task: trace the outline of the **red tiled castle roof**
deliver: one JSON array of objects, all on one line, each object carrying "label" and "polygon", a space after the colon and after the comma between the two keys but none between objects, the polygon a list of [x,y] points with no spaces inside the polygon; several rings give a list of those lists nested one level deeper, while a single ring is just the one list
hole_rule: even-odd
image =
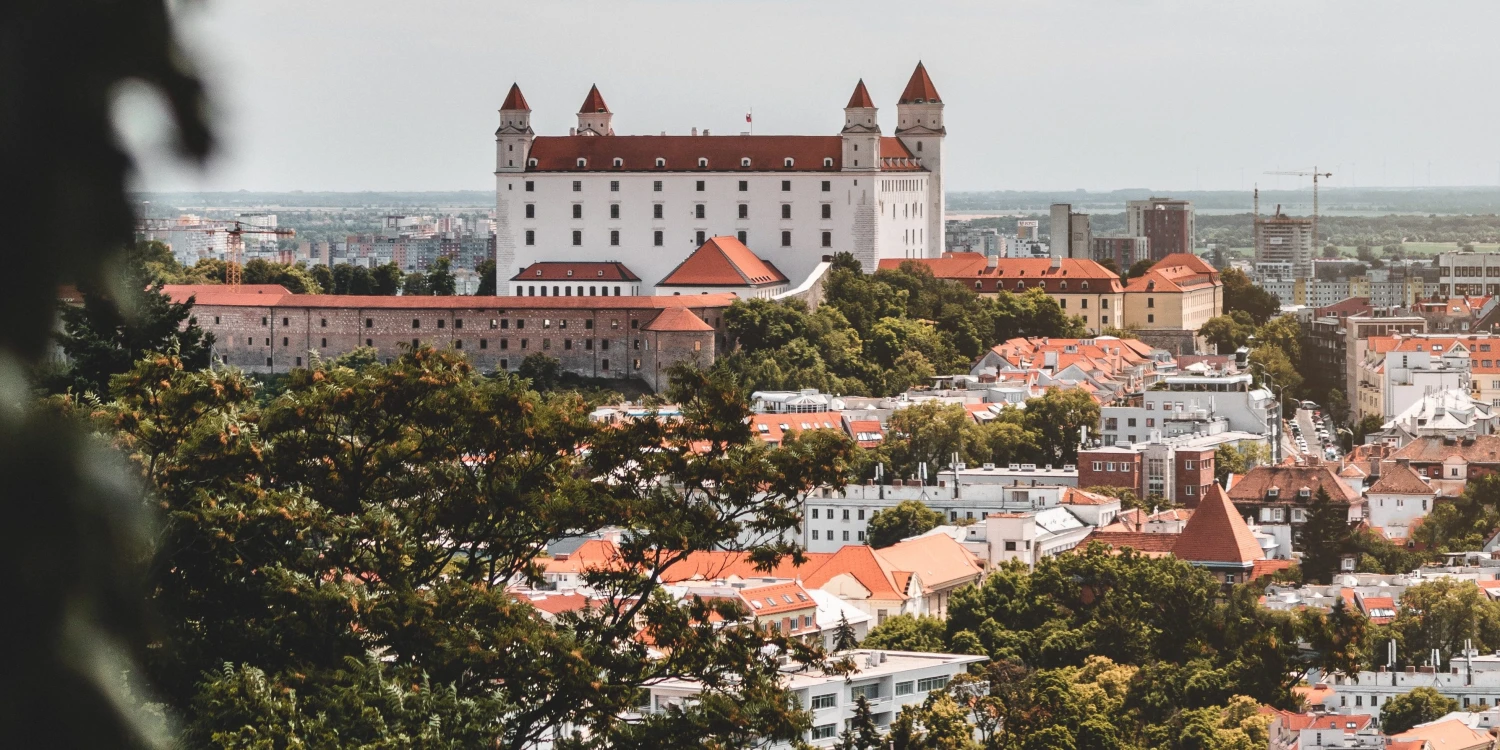
[{"label": "red tiled castle roof", "polygon": [[875,106],[870,96],[862,79],[860,79],[846,107],[847,108],[874,108]]},{"label": "red tiled castle roof", "polygon": [[[837,172],[842,170],[843,139],[839,136],[737,135],[724,136],[634,135],[629,136],[604,135],[600,136],[537,136],[528,157],[537,163],[526,168],[531,172],[691,171],[706,172]],[[926,171],[898,137],[881,137],[880,149],[884,171]],[[793,166],[785,167],[785,158],[793,158]],[[707,159],[707,167],[698,166],[700,158]],[[656,167],[657,158],[664,159],[664,166]],[[582,168],[576,163],[580,157],[586,160]],[[749,166],[741,166],[744,158],[750,159]],[[621,166],[613,165],[616,158],[621,159]],[[832,161],[825,167],[825,158]]]},{"label": "red tiled castle roof", "polygon": [[923,65],[920,60],[899,100],[901,104],[916,103],[940,103],[941,99]]},{"label": "red tiled castle roof", "polygon": [[530,108],[517,84],[513,83],[501,107],[502,110],[525,110],[529,112]]},{"label": "red tiled castle roof", "polygon": [[724,286],[728,287],[761,286],[787,283],[787,279],[773,264],[758,257],[735,237],[717,236],[709,239],[690,255],[660,282],[658,286]]},{"label": "red tiled castle roof", "polygon": [[607,113],[609,110],[598,89],[597,85],[593,85],[580,108],[579,114],[596,113]]},{"label": "red tiled castle roof", "polygon": [[1183,530],[1173,550],[1175,556],[1188,562],[1250,564],[1265,557],[1263,551],[1253,534],[1223,491],[1217,484],[1212,483]]},{"label": "red tiled castle roof", "polygon": [[614,261],[600,262],[543,261],[533,263],[521,269],[510,281],[540,280],[545,281],[640,281],[639,277],[622,263]]}]

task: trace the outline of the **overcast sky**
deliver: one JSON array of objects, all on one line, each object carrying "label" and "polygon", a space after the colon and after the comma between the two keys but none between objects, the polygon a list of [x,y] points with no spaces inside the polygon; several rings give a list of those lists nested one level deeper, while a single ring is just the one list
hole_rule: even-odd
[{"label": "overcast sky", "polygon": [[223,149],[209,171],[200,175],[169,168],[161,159],[148,97],[122,96],[122,131],[145,156],[140,187],[157,190],[491,190],[497,109],[512,80],[523,86],[538,134],[566,134],[591,83],[600,85],[620,134],[742,131],[753,107],[756,133],[836,134],[855,81],[865,79],[887,133],[893,130],[896,100],[918,59],[923,59],[947,107],[949,189],[1235,189],[1278,184],[1262,171],[1320,166],[1337,173],[1331,185],[1500,185],[1500,71],[1493,34],[1500,25],[1500,2],[1490,0],[1034,0],[859,2],[812,1],[502,2],[494,0],[210,0],[186,9],[181,24],[215,98]]}]

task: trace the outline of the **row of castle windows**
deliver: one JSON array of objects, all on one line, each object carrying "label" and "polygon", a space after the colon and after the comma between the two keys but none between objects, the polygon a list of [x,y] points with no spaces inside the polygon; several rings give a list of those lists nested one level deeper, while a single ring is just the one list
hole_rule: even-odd
[{"label": "row of castle windows", "polygon": [[[610,360],[606,358],[600,361],[600,371],[610,372]],[[499,359],[498,370],[510,370],[508,359]],[[633,369],[641,370],[641,359],[633,359]],[[274,367],[272,357],[266,357],[266,367]],[[302,367],[302,357],[298,356],[295,360],[295,366]],[[462,341],[455,341],[455,349],[462,349]],[[227,364],[227,355],[221,355],[220,362]],[[413,339],[413,347],[417,347],[417,341]],[[371,342],[367,340],[366,346],[372,346]],[[388,357],[386,364],[391,363]]]},{"label": "row of castle windows", "polygon": [[[664,192],[664,180],[653,180],[653,192]],[[781,180],[781,192],[792,192],[792,180]],[[696,180],[694,189],[698,192],[706,191],[707,180]],[[749,192],[749,180],[738,180],[738,188],[739,192]],[[524,185],[525,192],[535,192],[535,180],[525,180]],[[572,185],[573,192],[583,192],[583,180],[573,180]],[[620,192],[620,180],[611,180],[609,184],[610,192]],[[820,184],[821,192],[831,192],[831,180],[822,180]]]},{"label": "row of castle windows", "polygon": [[[511,328],[511,320],[502,318],[490,318],[488,328],[503,330]],[[558,319],[555,324],[559,330],[567,330],[569,321],[565,319]],[[594,330],[594,319],[585,318],[583,322],[585,330]],[[526,319],[515,319],[514,326],[517,330],[526,328]],[[412,318],[411,328],[419,330],[422,326],[422,318]],[[456,318],[453,322],[453,329],[464,329],[464,319]],[[547,318],[541,320],[543,329],[553,328],[554,320]],[[439,317],[436,321],[436,329],[446,328],[447,319]],[[366,318],[363,325],[367,329],[374,329],[374,318]],[[610,328],[616,330],[620,328],[620,320],[615,318],[610,320]],[[639,329],[639,319],[630,319],[630,329]],[[283,327],[290,327],[290,317],[283,316],[281,323]],[[267,316],[262,316],[262,326],[270,326],[270,318]],[[328,318],[320,318],[320,327],[324,328],[328,327]],[[214,325],[221,325],[221,316],[214,316]],[[552,296],[559,296],[557,286],[552,286]],[[536,287],[532,285],[530,296],[536,296],[535,291]],[[541,296],[547,296],[546,287],[543,285]],[[573,287],[569,286],[567,296],[571,296]],[[583,296],[583,287],[579,286],[579,296]],[[590,287],[590,296],[593,296],[593,287]],[[271,339],[267,339],[268,346]]]},{"label": "row of castle windows", "polygon": [[[585,351],[594,351],[594,338],[581,339]],[[562,339],[563,349],[569,351],[574,349],[574,339]],[[510,339],[503,338],[498,340],[500,350],[508,350]],[[601,339],[599,349],[603,351],[610,351],[610,340]],[[642,339],[632,339],[631,348],[639,351],[642,347]],[[530,339],[522,338],[519,340],[519,349],[524,350],[528,349]],[[542,339],[542,350],[552,349],[552,339]],[[487,350],[489,342],[488,338],[481,338],[478,343],[480,349]],[[463,349],[464,341],[456,338],[451,345],[456,349]],[[320,341],[320,348],[327,349],[329,340],[323,337]],[[290,337],[282,337],[282,347],[290,347]],[[374,347],[374,338],[365,338],[365,346]],[[701,342],[694,341],[693,351],[701,351]],[[247,337],[247,346],[254,346],[254,337]],[[269,337],[265,339],[265,346],[271,346],[273,340]],[[419,339],[414,338],[411,343],[415,348],[419,343]]]},{"label": "row of castle windows", "polygon": [[[696,230],[692,240],[695,247],[703,245],[707,239],[707,230]],[[789,247],[793,245],[792,234],[791,230],[783,230],[781,234],[781,247]],[[653,230],[653,246],[660,247],[664,246],[664,238],[665,232],[661,230]],[[620,230],[609,230],[609,245],[619,247],[621,238]],[[572,246],[583,246],[583,230],[572,230]],[[832,231],[821,231],[821,246],[827,248],[832,246]],[[536,244],[536,230],[526,230],[524,237],[525,245],[532,246]],[[748,244],[748,232],[740,229],[737,233],[737,239],[743,244]]]},{"label": "row of castle windows", "polygon": [[[821,203],[820,208],[820,218],[825,220],[832,219],[832,203]],[[621,204],[612,202],[609,206],[609,219],[621,219]],[[707,204],[697,202],[694,206],[694,217],[700,219],[706,218]],[[584,207],[583,203],[573,203],[572,208],[572,219],[584,219]],[[523,216],[527,219],[536,219],[536,203],[526,203]],[[781,203],[781,218],[787,220],[792,219],[792,203]],[[654,203],[652,219],[664,219],[664,203]],[[748,203],[738,203],[738,219],[749,219],[749,207]]]}]

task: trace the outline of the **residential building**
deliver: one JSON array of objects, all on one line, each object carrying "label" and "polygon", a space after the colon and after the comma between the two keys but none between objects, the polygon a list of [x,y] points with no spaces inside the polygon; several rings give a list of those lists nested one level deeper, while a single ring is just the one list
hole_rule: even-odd
[{"label": "residential building", "polygon": [[[1148,239],[1151,259],[1160,260],[1175,254],[1193,254],[1195,249],[1196,224],[1194,207],[1191,201],[1152,197],[1146,200],[1133,200],[1126,203],[1127,235]],[[1122,271],[1129,266],[1121,266]]]},{"label": "residential building", "polygon": [[1124,325],[1142,340],[1154,346],[1179,355],[1195,354],[1206,349],[1207,343],[1198,339],[1197,332],[1208,320],[1221,314],[1223,310],[1223,290],[1218,271],[1193,254],[1174,254],[1163,257],[1144,274],[1131,278],[1124,292]]},{"label": "residential building", "polygon": [[1359,496],[1340,480],[1333,465],[1318,462],[1303,464],[1284,464],[1272,466],[1257,466],[1242,476],[1228,488],[1228,496],[1240,514],[1256,519],[1260,530],[1273,536],[1277,543],[1275,557],[1290,558],[1292,552],[1301,550],[1301,531],[1307,519],[1307,508],[1320,489],[1327,493],[1332,502],[1346,508],[1359,501]]},{"label": "residential building", "polygon": [[845,108],[842,132],[828,136],[713,135],[693,129],[692,135],[615,135],[612,112],[596,87],[590,91],[578,113],[578,125],[566,135],[536,135],[531,125],[532,111],[517,85],[512,86],[501,107],[496,138],[496,264],[499,281],[511,278],[517,269],[541,260],[622,261],[652,283],[665,277],[686,256],[713,236],[732,236],[793,280],[806,279],[824,256],[848,251],[870,272],[881,258],[937,257],[945,246],[943,163],[945,135],[942,100],[924,67],[919,64],[899,97],[894,135],[883,136],[873,100],[861,80]]},{"label": "residential building", "polygon": [[[840,734],[854,717],[857,700],[862,696],[870,706],[876,726],[884,732],[903,708],[922,704],[931,692],[944,688],[953,678],[967,673],[970,665],[986,662],[987,657],[951,654],[906,652],[861,649],[840,654],[851,658],[857,670],[849,675],[829,674],[818,668],[789,665],[782,673],[783,686],[800,706],[811,712],[811,730],[802,738],[810,747],[825,748],[835,746]],[[652,683],[645,712],[663,712],[680,703],[692,700],[701,690],[700,683],[675,678]],[[792,747],[786,743],[773,743],[766,746],[772,750]]]},{"label": "residential building", "polygon": [[1207,569],[1227,585],[1247,583],[1253,580],[1255,563],[1267,556],[1259,541],[1220,487],[1212,482],[1210,474],[1210,483],[1172,550],[1174,556],[1194,566]]},{"label": "residential building", "polygon": [[1100,403],[1110,403],[1124,395],[1138,393],[1154,385],[1177,368],[1170,353],[1156,349],[1138,340],[1100,336],[1086,339],[1060,339],[1044,337],[1012,339],[993,347],[975,362],[970,374],[983,381],[1038,371],[1052,379],[1090,390]]},{"label": "residential building", "polygon": [[1258,273],[1276,263],[1285,270],[1280,273],[1270,274],[1286,279],[1306,279],[1312,277],[1312,261],[1315,254],[1313,232],[1315,223],[1312,218],[1292,217],[1281,213],[1279,204],[1274,215],[1267,217],[1257,217],[1255,221],[1255,259]]},{"label": "residential building", "polygon": [[1365,363],[1367,352],[1382,353],[1395,345],[1390,337],[1420,333],[1426,331],[1426,320],[1418,316],[1390,314],[1377,308],[1373,313],[1352,315],[1344,319],[1345,351],[1345,392],[1353,407],[1352,422],[1371,414],[1383,417],[1384,400],[1381,391],[1381,378],[1374,368],[1366,368]]},{"label": "residential building", "polygon": [[1092,238],[1092,258],[1097,262],[1113,261],[1115,268],[1121,273],[1127,272],[1135,262],[1151,258],[1149,239],[1143,236],[1108,237],[1098,236]]},{"label": "residential building", "polygon": [[1431,510],[1437,491],[1408,464],[1396,461],[1376,461],[1371,468],[1378,467],[1379,475],[1371,477],[1372,483],[1366,491],[1364,506],[1366,523],[1374,530],[1388,539],[1404,545],[1410,538],[1411,532]]},{"label": "residential building", "polygon": [[1050,210],[1049,239],[1052,257],[1060,258],[1091,259],[1093,246],[1089,215],[1072,211],[1072,204],[1052,204]]},{"label": "residential building", "polygon": [[[915,261],[931,270],[935,277],[965,285],[981,295],[997,295],[1003,292],[1022,293],[1032,288],[1040,288],[1056,301],[1066,314],[1081,317],[1089,331],[1097,333],[1104,329],[1122,325],[1123,287],[1118,276],[1086,256],[1031,259],[988,257],[974,253],[949,253],[940,258],[922,259]],[[881,259],[880,268],[895,269],[907,259]]]},{"label": "residential building", "polygon": [[1446,252],[1438,255],[1434,263],[1438,269],[1440,296],[1444,298],[1459,296],[1487,296],[1500,295],[1500,253],[1488,252]]},{"label": "residential building", "polygon": [[1219,446],[1266,440],[1262,435],[1239,432],[1226,432],[1209,435],[1186,435],[1165,439],[1155,434],[1145,442],[1081,448],[1079,452],[1079,482],[1081,487],[1113,487],[1129,489],[1142,499],[1158,497],[1186,507],[1195,507],[1214,484],[1215,455]]},{"label": "residential building", "polygon": [[1460,495],[1470,479],[1500,471],[1500,436],[1494,435],[1464,435],[1419,437],[1391,453],[1389,459],[1407,465],[1427,482],[1440,495],[1450,497]]}]

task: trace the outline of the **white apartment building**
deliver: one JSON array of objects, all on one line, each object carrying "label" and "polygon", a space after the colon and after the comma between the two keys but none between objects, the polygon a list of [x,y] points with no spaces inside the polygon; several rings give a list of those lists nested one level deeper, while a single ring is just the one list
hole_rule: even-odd
[{"label": "white apartment building", "polygon": [[1219,375],[1175,375],[1164,378],[1165,389],[1148,389],[1142,394],[1140,406],[1107,406],[1101,408],[1101,440],[1105,446],[1150,441],[1153,433],[1165,438],[1195,434],[1215,434],[1224,430],[1262,435],[1269,434],[1275,412],[1275,401],[1269,389],[1255,387],[1251,373]]},{"label": "white apartment building", "polygon": [[[848,722],[853,719],[858,698],[865,697],[876,725],[884,732],[903,707],[920,704],[934,691],[944,689],[954,677],[966,673],[970,665],[984,662],[988,657],[953,654],[924,653],[861,649],[843,653],[854,659],[859,670],[849,676],[829,675],[817,669],[797,669],[789,666],[783,673],[784,684],[803,708],[812,711],[812,730],[803,738],[814,747],[832,747]],[[651,685],[648,712],[659,712],[683,701],[691,701],[701,690],[700,683],[673,679]],[[977,682],[971,689],[987,691],[988,686]],[[791,747],[783,742],[768,746],[775,749]]]},{"label": "white apartment building", "polygon": [[[1483,703],[1491,706],[1500,705],[1500,654],[1473,655],[1452,654],[1449,669],[1439,669],[1429,666],[1407,667],[1397,671],[1388,671],[1384,668],[1374,671],[1362,671],[1355,675],[1332,674],[1325,682],[1331,689],[1321,708],[1330,712],[1346,714],[1378,714],[1383,706],[1394,697],[1407,694],[1417,687],[1431,687],[1446,697],[1459,701],[1461,707],[1468,708]],[[1422,662],[1430,658],[1422,653]]]},{"label": "white apartment building", "polygon": [[883,136],[877,110],[862,80],[845,108],[842,132],[830,136],[714,135],[693,129],[693,135],[615,135],[611,112],[596,88],[590,91],[578,115],[578,126],[565,136],[536,136],[530,125],[531,108],[514,84],[501,107],[497,141],[496,271],[501,285],[520,268],[539,261],[620,261],[641,275],[647,286],[656,284],[710,237],[732,235],[799,285],[826,255],[849,251],[871,273],[880,259],[938,257],[945,246],[943,163],[945,135],[942,100],[920,62],[898,101],[894,136]]},{"label": "white apartment building", "polygon": [[1480,253],[1448,252],[1437,255],[1436,264],[1439,269],[1439,295],[1445,298],[1455,296],[1479,296],[1500,294],[1500,253],[1487,252]]},{"label": "white apartment building", "polygon": [[[1440,351],[1411,351],[1399,350],[1386,352],[1382,388],[1383,400],[1383,416],[1388,418],[1402,413],[1428,395],[1454,389],[1468,391],[1471,382],[1469,349],[1461,342]],[[1445,348],[1440,342],[1435,347],[1440,350]]]}]

